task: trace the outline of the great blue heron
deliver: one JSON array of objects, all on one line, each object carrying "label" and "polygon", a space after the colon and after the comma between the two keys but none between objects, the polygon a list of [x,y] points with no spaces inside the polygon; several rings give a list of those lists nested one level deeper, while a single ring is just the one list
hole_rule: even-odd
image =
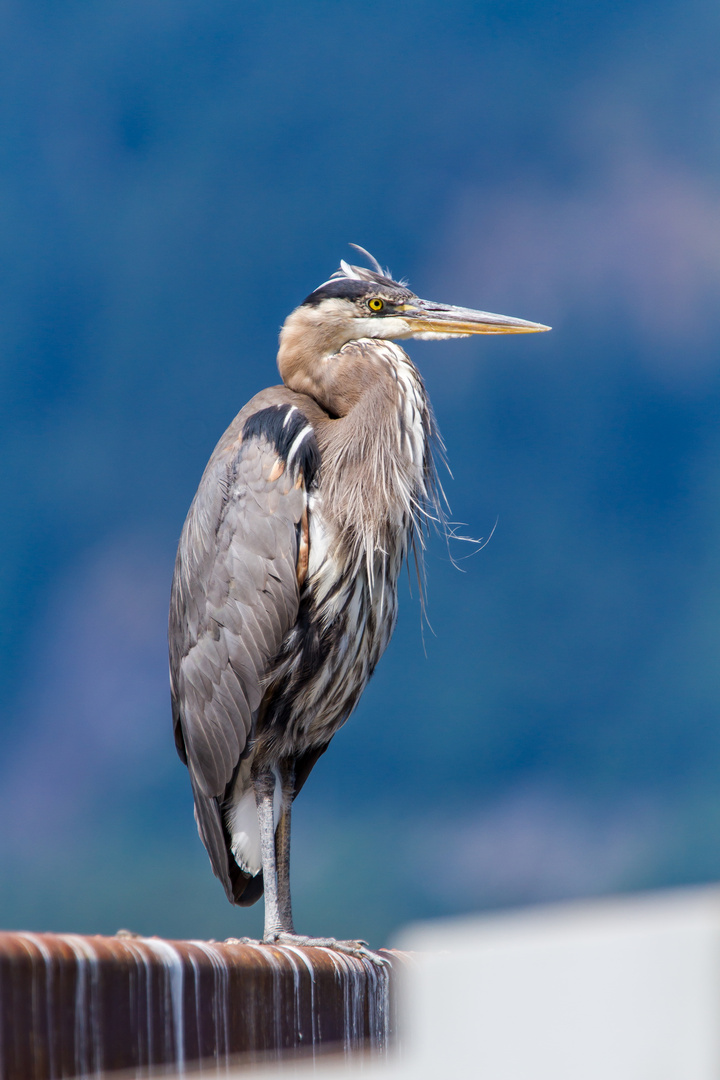
[{"label": "great blue heron", "polygon": [[190,771],[198,830],[230,902],[250,906],[266,891],[264,942],[331,945],[346,952],[364,953],[363,943],[308,938],[294,933],[289,878],[291,804],[321,754],[351,713],[391,637],[396,620],[398,571],[438,504],[432,450],[435,424],[421,376],[395,339],[459,337],[479,333],[523,333],[549,329],[537,323],[421,300],[360,248],[372,270],[345,263],[290,314],[282,328],[277,361],[283,384],[260,392],[239,413],[221,439],[206,468],[181,534],[173,581],[169,629],[172,704],[177,750]]}]

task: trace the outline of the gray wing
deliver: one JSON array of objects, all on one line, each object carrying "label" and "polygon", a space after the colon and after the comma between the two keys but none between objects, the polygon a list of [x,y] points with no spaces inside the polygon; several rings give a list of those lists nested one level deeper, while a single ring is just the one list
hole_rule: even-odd
[{"label": "gray wing", "polygon": [[[284,404],[256,410],[250,402],[229,429],[210,460],[186,520],[178,550],[172,590],[169,627],[171,694],[177,748],[190,771],[199,830],[215,872],[232,901],[239,898],[234,863],[229,867],[228,845],[221,806],[254,727],[265,689],[265,679],[288,631],[296,621],[299,601],[297,567],[300,529],[312,474],[320,464],[312,427],[296,406]],[[310,463],[307,451],[315,455]]]}]

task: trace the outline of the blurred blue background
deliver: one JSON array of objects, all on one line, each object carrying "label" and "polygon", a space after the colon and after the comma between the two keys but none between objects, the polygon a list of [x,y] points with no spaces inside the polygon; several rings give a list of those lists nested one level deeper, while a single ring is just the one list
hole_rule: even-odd
[{"label": "blurred blue background", "polygon": [[481,551],[433,538],[428,557],[430,630],[404,585],[397,633],[355,715],[317,766],[296,807],[293,880],[297,925],[301,930],[382,940],[407,919],[531,901],[718,878],[720,862],[720,8],[707,0],[584,2],[249,3],[242,0],[8,0],[0,6],[1,246],[0,804],[0,926],[18,928],[220,937],[259,932],[262,912],[229,907],[195,833],[189,783],[171,742],[164,627],[175,546],[203,466],[226,424],[253,393],[274,381],[277,331],[288,312],[361,243],[423,296],[553,324],[551,335],[410,345],[434,403],[454,477],[444,484],[461,533],[491,539]]}]

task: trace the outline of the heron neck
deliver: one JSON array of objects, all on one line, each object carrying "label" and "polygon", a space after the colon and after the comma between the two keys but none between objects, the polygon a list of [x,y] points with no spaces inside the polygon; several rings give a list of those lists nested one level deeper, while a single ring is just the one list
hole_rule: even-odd
[{"label": "heron neck", "polygon": [[347,320],[337,323],[330,319],[315,319],[316,312],[301,307],[289,316],[281,331],[277,363],[283,382],[289,389],[310,396],[335,419],[345,417],[369,400],[397,393],[398,385],[392,369],[400,362],[412,367],[405,353],[396,345],[379,339],[348,340]]},{"label": "heron neck", "polygon": [[334,359],[341,377],[343,412],[339,410],[337,396],[328,411],[335,416],[315,426],[322,457],[321,484],[323,508],[334,520],[341,543],[351,549],[351,555],[371,560],[382,557],[399,544],[402,558],[417,506],[427,501],[426,472],[432,468],[429,444],[432,422],[421,378],[401,348],[394,343],[366,339],[347,344]]}]

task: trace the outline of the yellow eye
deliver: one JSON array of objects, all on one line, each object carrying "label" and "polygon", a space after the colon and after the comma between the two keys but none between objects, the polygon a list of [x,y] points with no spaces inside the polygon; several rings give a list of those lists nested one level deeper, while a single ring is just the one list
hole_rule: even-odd
[{"label": "yellow eye", "polygon": [[376,297],[369,300],[369,306],[372,311],[377,312],[381,311],[384,307],[384,303],[382,299]]}]

